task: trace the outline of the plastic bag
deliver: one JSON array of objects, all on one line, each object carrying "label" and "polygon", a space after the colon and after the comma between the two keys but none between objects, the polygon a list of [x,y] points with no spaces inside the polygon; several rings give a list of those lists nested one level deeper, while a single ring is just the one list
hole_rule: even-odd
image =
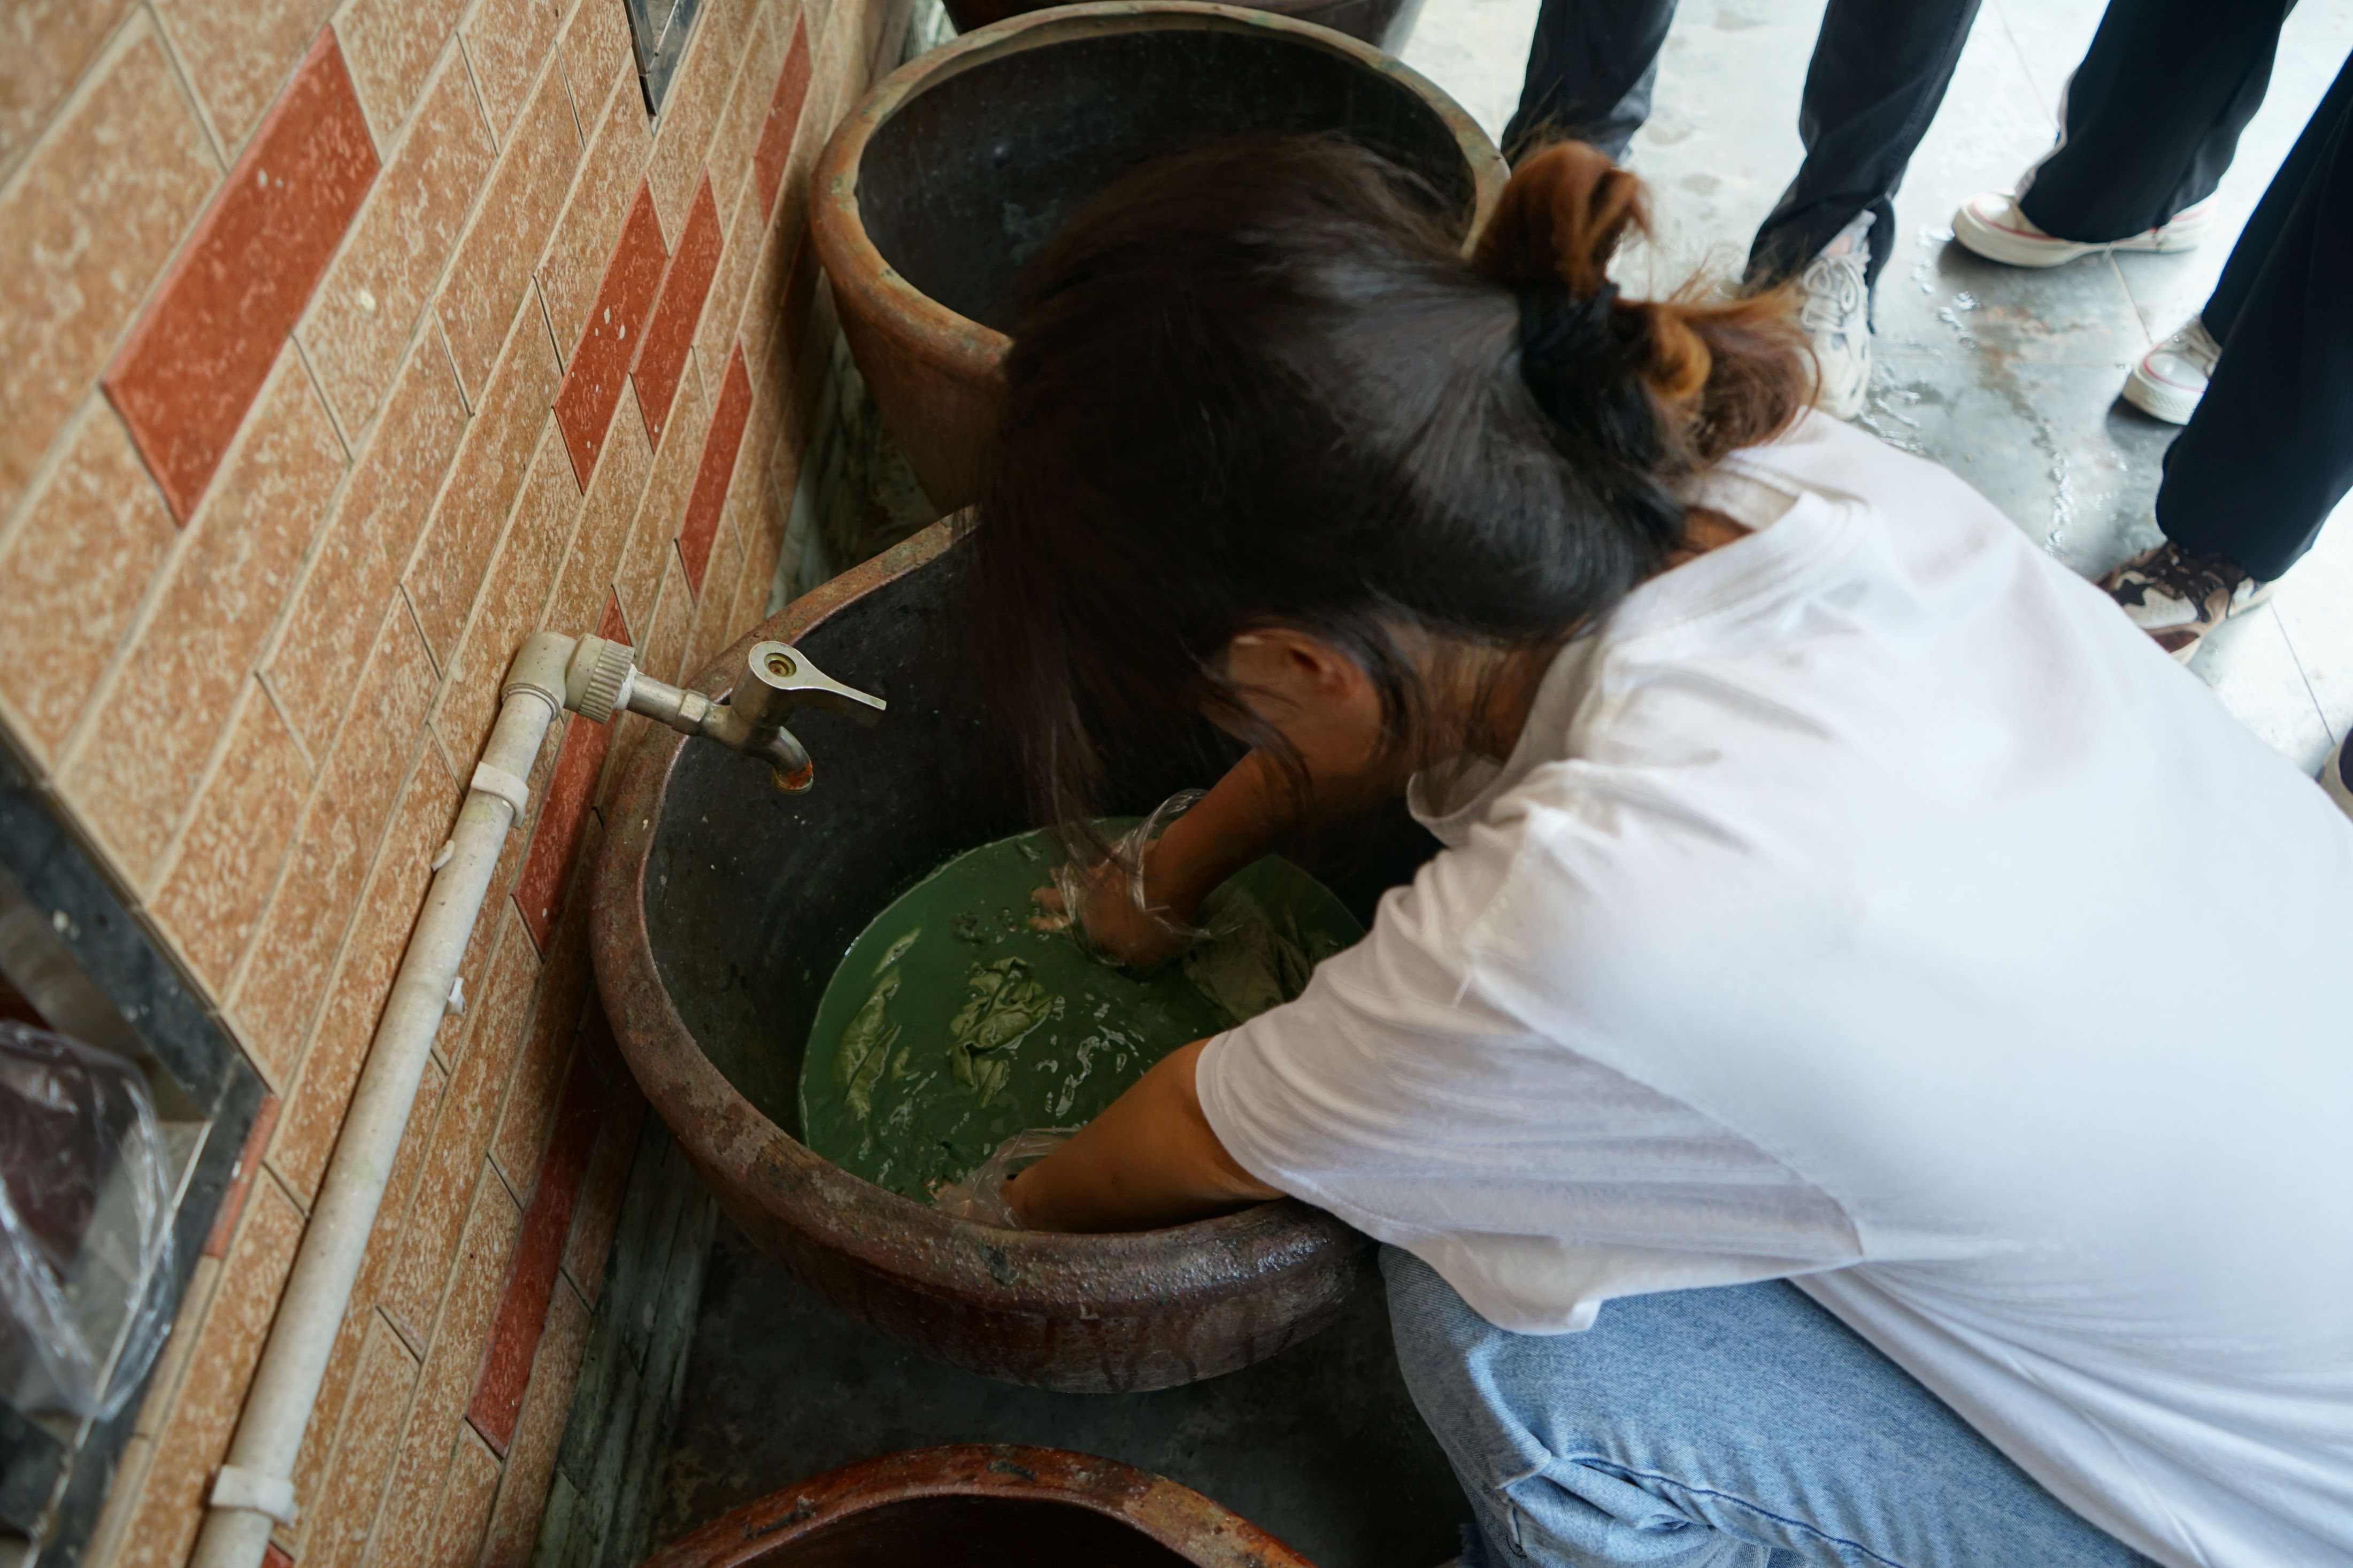
[{"label": "plastic bag", "polygon": [[173,1163],[146,1084],[132,1063],[52,1033],[0,1020],[0,1378],[20,1408],[107,1419],[119,1413],[143,1377],[169,1328],[167,1293],[151,1289],[156,1278],[172,1270]]},{"label": "plastic bag", "polygon": [[1005,1196],[1004,1186],[1010,1178],[1063,1145],[1079,1130],[1075,1128],[1030,1129],[1009,1137],[963,1181],[944,1185],[934,1195],[934,1205],[954,1216],[979,1224],[1007,1229],[1024,1228]]},{"label": "plastic bag", "polygon": [[1069,859],[1055,867],[1051,880],[1061,903],[1062,927],[1082,949],[1098,961],[1115,965],[1121,961],[1092,942],[1083,923],[1088,878],[1104,868],[1124,875],[1129,898],[1135,910],[1186,945],[1205,938],[1206,931],[1177,920],[1163,906],[1152,905],[1145,888],[1145,865],[1146,852],[1172,822],[1199,802],[1208,792],[1196,788],[1172,795],[1140,823],[1117,838],[1102,866],[1083,871]]}]

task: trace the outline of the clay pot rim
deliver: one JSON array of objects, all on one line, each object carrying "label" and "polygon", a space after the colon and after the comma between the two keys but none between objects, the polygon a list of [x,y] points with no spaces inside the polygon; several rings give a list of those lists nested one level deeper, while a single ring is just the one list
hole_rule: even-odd
[{"label": "clay pot rim", "polygon": [[1219,1568],[1313,1568],[1312,1564],[1268,1532],[1204,1495],[1172,1479],[1115,1460],[1063,1449],[1012,1445],[965,1444],[896,1452],[860,1460],[769,1493],[708,1523],[648,1559],[641,1568],[730,1568],[756,1561],[776,1547],[873,1509],[938,1496],[1043,1501],[1076,1507],[1126,1525],[1181,1556]]},{"label": "clay pot rim", "polygon": [[1465,231],[1465,254],[1483,228],[1509,176],[1509,168],[1483,131],[1451,96],[1400,59],[1345,34],[1281,13],[1195,0],[1099,0],[1019,14],[967,33],[902,65],[879,84],[834,132],[813,170],[810,228],[818,257],[836,289],[854,289],[879,320],[900,320],[907,335],[929,340],[954,361],[953,373],[969,381],[994,377],[1011,342],[1008,334],[950,310],[913,286],[883,258],[864,229],[856,184],[864,152],[873,136],[907,101],[941,81],[1039,43],[1109,35],[1208,26],[1229,31],[1270,31],[1348,57],[1402,85],[1437,114],[1452,137],[1472,177],[1473,209]]},{"label": "clay pot rim", "polygon": [[[670,1000],[653,959],[643,894],[650,848],[673,768],[689,738],[649,727],[625,771],[590,890],[590,942],[597,986],[621,1050],[639,1085],[696,1164],[723,1170],[741,1191],[797,1194],[788,1220],[821,1245],[922,1291],[1043,1317],[1083,1318],[1162,1303],[1176,1278],[1199,1300],[1244,1292],[1322,1251],[1371,1245],[1338,1218],[1288,1197],[1189,1224],[1149,1231],[1082,1235],[1006,1230],[976,1225],[881,1188],[815,1154],[747,1100],[702,1049]],[[726,694],[752,644],[770,638],[795,643],[869,591],[933,563],[973,526],[967,512],[952,515],[804,595],[739,638],[693,679],[691,688],[715,699]]]}]

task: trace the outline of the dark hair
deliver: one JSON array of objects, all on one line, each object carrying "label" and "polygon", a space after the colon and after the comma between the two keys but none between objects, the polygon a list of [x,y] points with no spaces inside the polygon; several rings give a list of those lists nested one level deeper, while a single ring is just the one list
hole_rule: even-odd
[{"label": "dark hair", "polygon": [[981,640],[1041,814],[1068,824],[1102,808],[1107,763],[1195,730],[1202,715],[1248,735],[1250,719],[1216,668],[1234,635],[1278,624],[1309,632],[1355,657],[1380,690],[1392,747],[1420,762],[1432,719],[1400,630],[1496,650],[1558,645],[1663,564],[1685,526],[1673,481],[1785,428],[1811,399],[1813,365],[1782,296],[1627,300],[1607,282],[1606,264],[1627,231],[1647,229],[1640,183],[1588,144],[1557,143],[1522,163],[1467,260],[1460,224],[1429,186],[1368,151],[1335,137],[1286,136],[1232,142],[1139,168],[1106,189],[1034,257],[1017,285],[1001,426],[981,504],[975,587]]}]

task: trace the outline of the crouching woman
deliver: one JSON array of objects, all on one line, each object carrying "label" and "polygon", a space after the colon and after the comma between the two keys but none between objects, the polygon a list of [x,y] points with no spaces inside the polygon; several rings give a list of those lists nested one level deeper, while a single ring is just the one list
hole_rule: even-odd
[{"label": "crouching woman", "polygon": [[1073,1141],[1005,1187],[1024,1225],[1140,1229],[1291,1194],[1378,1237],[1406,1374],[1474,1508],[1472,1555],[1484,1563],[2247,1568],[2353,1562],[2353,1064],[2341,998],[2353,949],[2353,825],[2114,610],[1951,473],[1807,410],[1811,366],[1777,300],[1628,299],[1607,280],[1613,248],[1642,218],[1635,181],[1576,143],[1526,160],[1468,261],[1426,190],[1345,143],[1291,140],[1215,150],[1134,174],[1054,242],[1028,272],[977,582],[1007,705],[1056,814],[1083,818],[1117,761],[1207,717],[1253,749],[1133,867],[1107,867],[1076,912],[1097,942],[1150,963],[1208,889],[1291,831],[1401,794],[1444,847],[1294,1002],[1170,1056]]}]

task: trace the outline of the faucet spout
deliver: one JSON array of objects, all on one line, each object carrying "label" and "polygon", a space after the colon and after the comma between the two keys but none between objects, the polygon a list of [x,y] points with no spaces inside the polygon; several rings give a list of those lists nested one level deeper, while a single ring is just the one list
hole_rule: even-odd
[{"label": "faucet spout", "polygon": [[633,668],[633,649],[603,638],[579,638],[567,679],[574,708],[598,722],[621,710],[636,711],[688,735],[705,738],[769,764],[779,789],[797,795],[812,784],[815,768],[806,748],[784,723],[797,707],[812,706],[844,713],[869,726],[888,708],[883,700],[831,679],[789,644],[769,640],[754,645],[729,700],[715,702],[699,692],[661,682]]}]

